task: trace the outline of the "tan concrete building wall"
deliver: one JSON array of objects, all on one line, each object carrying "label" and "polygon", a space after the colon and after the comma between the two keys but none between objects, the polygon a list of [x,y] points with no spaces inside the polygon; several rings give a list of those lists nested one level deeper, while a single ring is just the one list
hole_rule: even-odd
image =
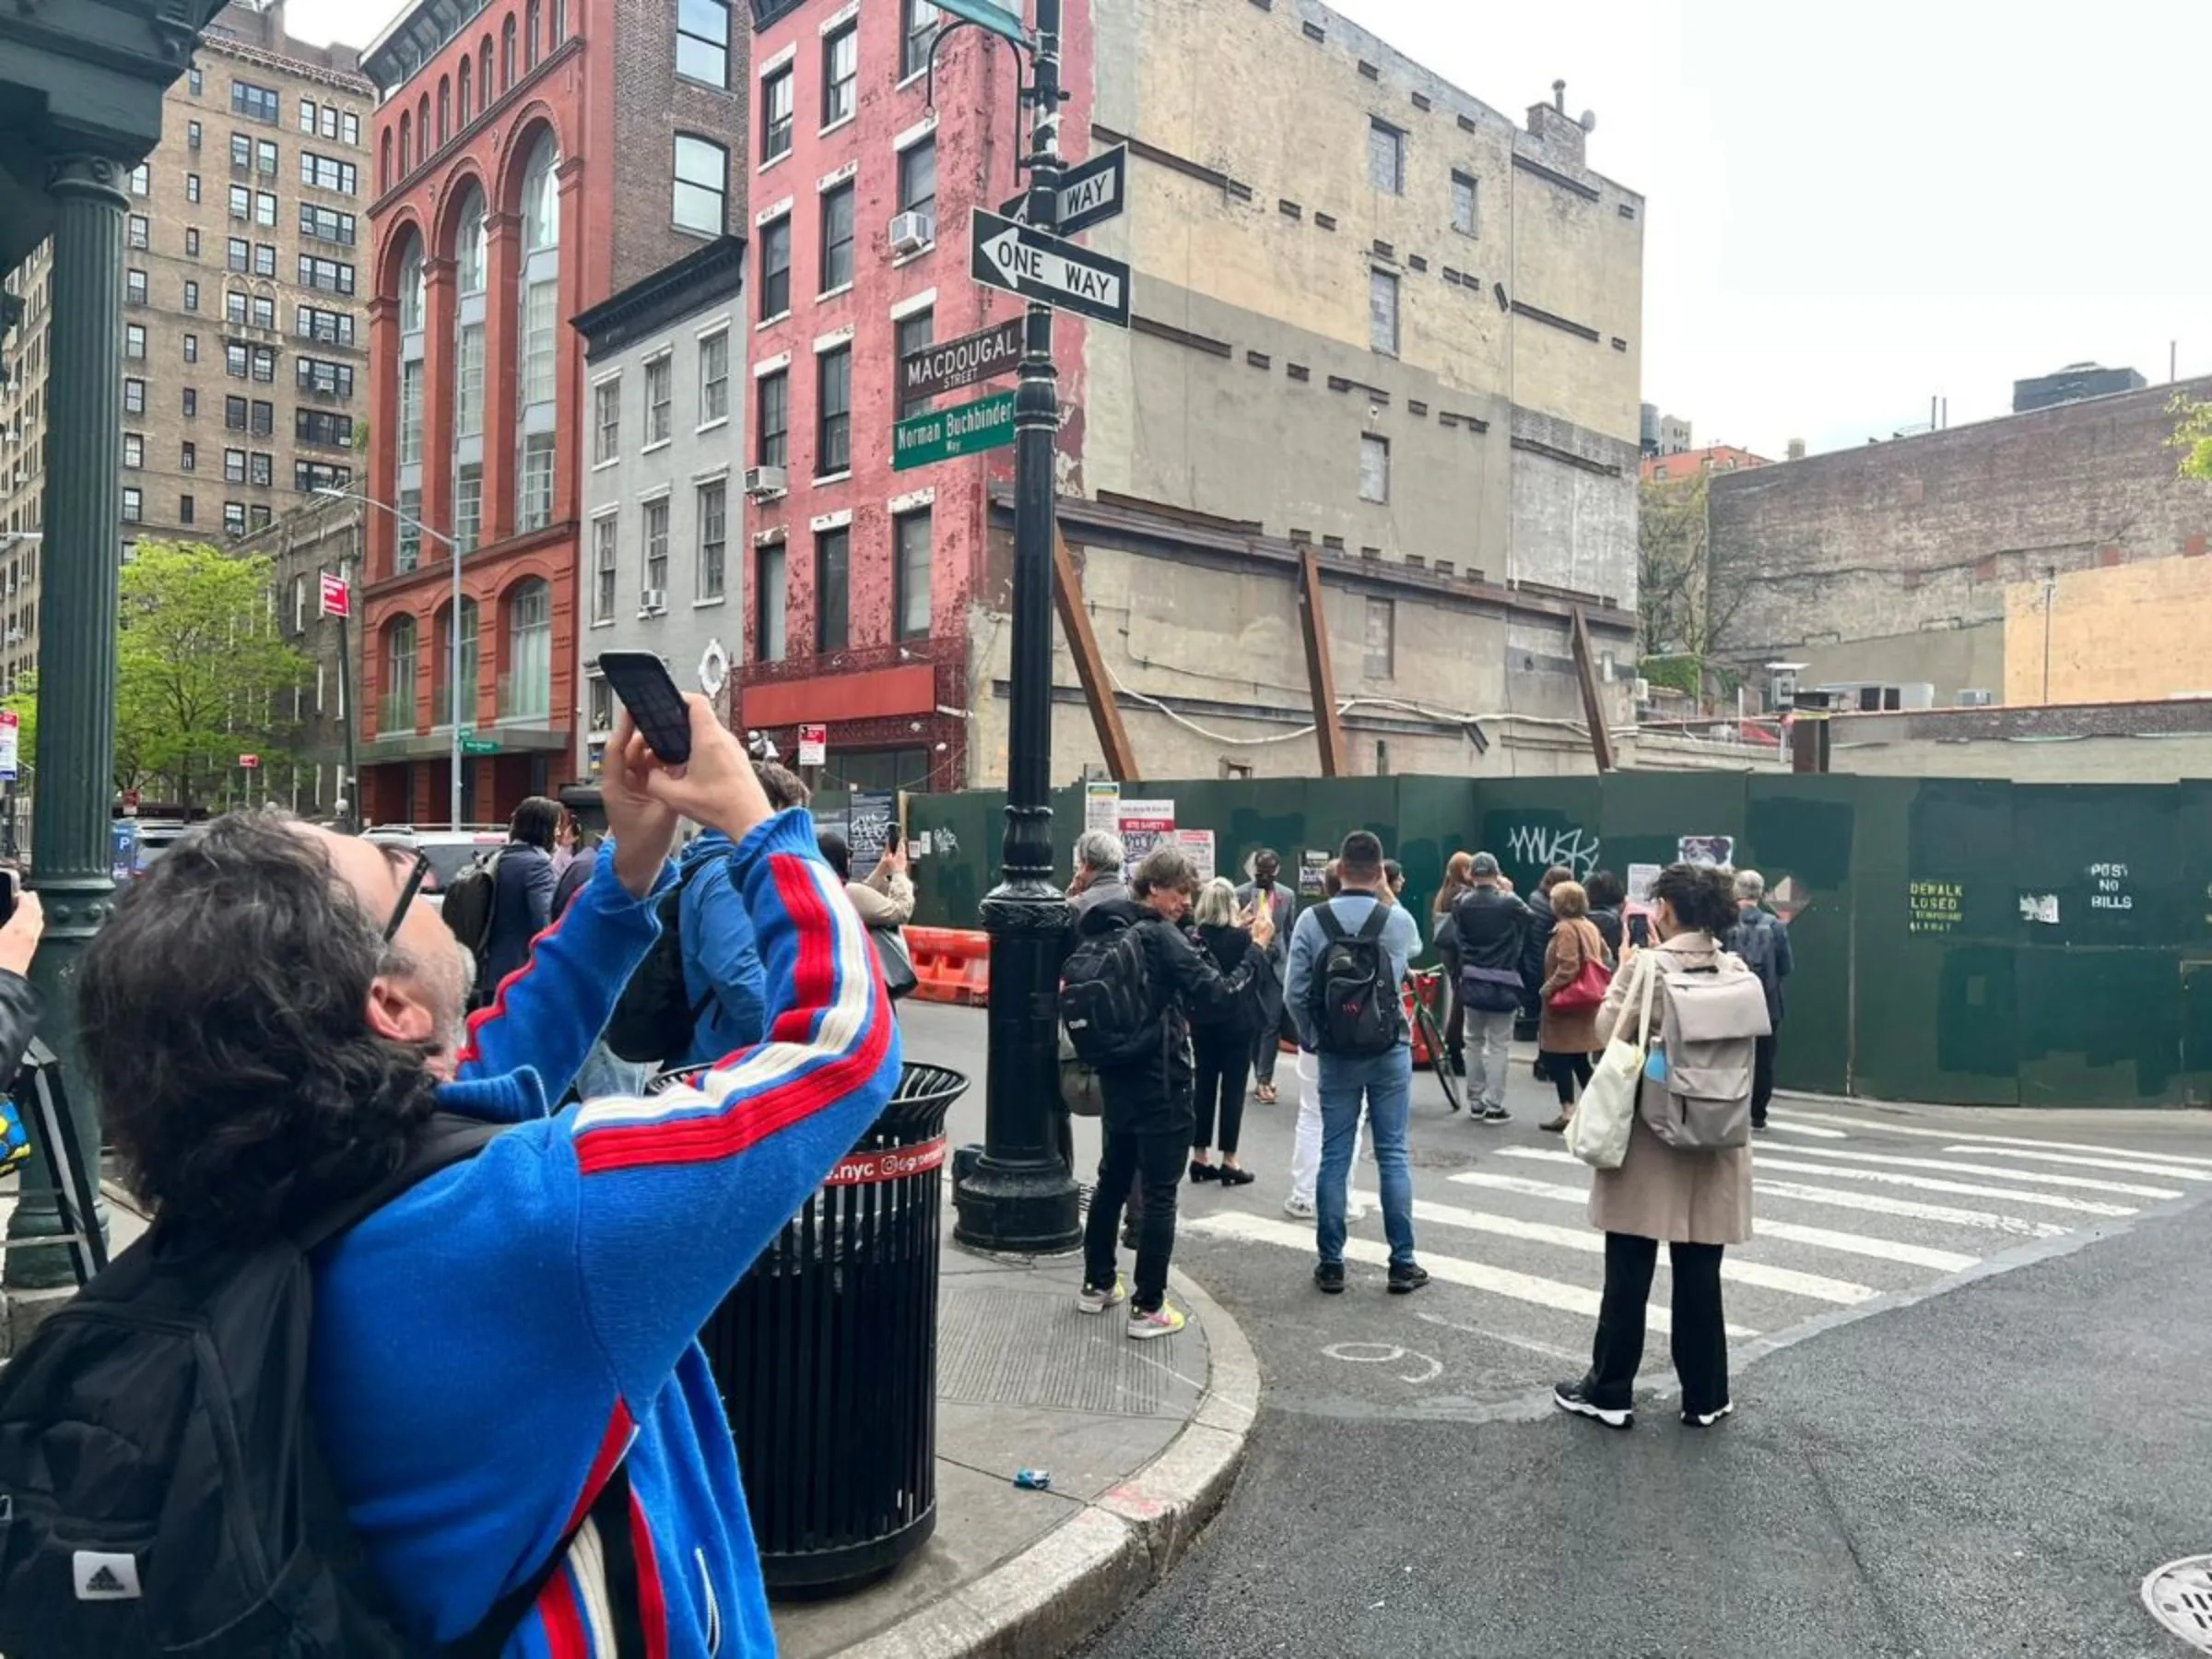
[{"label": "tan concrete building wall", "polygon": [[2011,704],[2121,702],[2212,693],[2212,670],[2198,644],[2212,635],[2212,559],[2171,558],[2062,573],[2051,583],[2030,582],[2008,585],[2005,597],[2005,700]]},{"label": "tan concrete building wall", "polygon": [[[1994,620],[1965,626],[1800,647],[1790,659],[1806,665],[1797,680],[1806,688],[1834,683],[1933,684],[1936,707],[1956,705],[1961,689],[1982,689],[1994,692],[2006,703],[2019,700],[2008,694],[2006,671],[2007,629],[2004,620]],[[1755,688],[1763,682],[1764,674],[1756,664],[1749,671]]]}]

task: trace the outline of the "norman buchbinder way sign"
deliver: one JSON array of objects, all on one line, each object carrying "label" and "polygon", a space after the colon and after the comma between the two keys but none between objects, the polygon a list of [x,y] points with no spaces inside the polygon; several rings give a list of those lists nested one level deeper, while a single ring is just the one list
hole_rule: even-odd
[{"label": "norman buchbinder way sign", "polygon": [[960,338],[922,347],[900,359],[900,387],[902,399],[917,399],[967,387],[1017,370],[1023,347],[1023,320],[1017,317]]},{"label": "norman buchbinder way sign", "polygon": [[1130,326],[1130,269],[1126,264],[1088,252],[1058,237],[1035,230],[978,207],[973,214],[971,276],[980,282],[1049,306],[1123,328]]}]

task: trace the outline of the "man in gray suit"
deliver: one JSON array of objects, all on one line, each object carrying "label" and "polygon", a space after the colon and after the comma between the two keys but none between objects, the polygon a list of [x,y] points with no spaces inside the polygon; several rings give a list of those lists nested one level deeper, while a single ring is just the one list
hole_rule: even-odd
[{"label": "man in gray suit", "polygon": [[1267,951],[1274,972],[1263,1004],[1264,1019],[1254,1041],[1253,1061],[1256,1100],[1270,1104],[1278,1097],[1273,1081],[1283,1022],[1282,988],[1287,974],[1288,945],[1297,909],[1296,892],[1279,882],[1280,858],[1275,851],[1265,848],[1255,854],[1253,863],[1253,880],[1236,889],[1236,901],[1241,909],[1253,909],[1262,894],[1266,894],[1273,914],[1275,937]]}]

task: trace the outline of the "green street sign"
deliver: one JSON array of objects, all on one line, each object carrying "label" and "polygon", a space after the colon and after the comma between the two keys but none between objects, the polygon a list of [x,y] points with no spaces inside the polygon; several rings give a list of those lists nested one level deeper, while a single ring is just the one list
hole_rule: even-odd
[{"label": "green street sign", "polygon": [[1028,33],[1023,21],[1021,0],[936,0],[940,11],[974,22],[1016,43],[1027,43]]},{"label": "green street sign", "polygon": [[495,738],[480,736],[464,732],[461,742],[461,752],[465,756],[490,756],[499,753],[499,743]]},{"label": "green street sign", "polygon": [[894,470],[905,470],[1012,444],[1015,438],[1015,392],[1006,391],[953,408],[928,412],[899,421],[894,428]]}]

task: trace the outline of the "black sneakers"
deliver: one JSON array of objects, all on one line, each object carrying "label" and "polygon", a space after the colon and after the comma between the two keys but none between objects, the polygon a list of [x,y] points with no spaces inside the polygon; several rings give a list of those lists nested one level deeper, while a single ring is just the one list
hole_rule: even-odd
[{"label": "black sneakers", "polygon": [[1599,1405],[1586,1393],[1587,1378],[1573,1382],[1556,1384],[1553,1393],[1554,1405],[1562,1411],[1588,1418],[1612,1429],[1625,1430],[1632,1428],[1634,1419],[1632,1406],[1609,1407]]},{"label": "black sneakers", "polygon": [[1394,1265],[1389,1268],[1387,1289],[1391,1295],[1406,1295],[1418,1290],[1429,1284],[1430,1277],[1428,1271],[1415,1262],[1402,1265]]},{"label": "black sneakers", "polygon": [[1334,1295],[1342,1293],[1346,1288],[1345,1270],[1343,1263],[1317,1263],[1313,1275],[1315,1285],[1324,1293]]}]

